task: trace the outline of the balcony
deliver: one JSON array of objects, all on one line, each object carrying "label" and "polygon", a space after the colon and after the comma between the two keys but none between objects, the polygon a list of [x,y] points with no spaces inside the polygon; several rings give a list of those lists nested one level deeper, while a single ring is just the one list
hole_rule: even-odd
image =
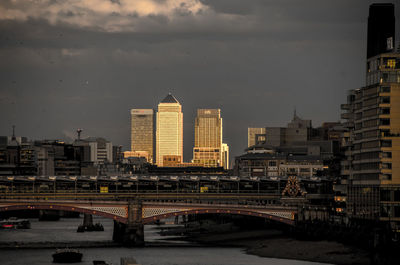
[{"label": "balcony", "polygon": [[341,110],[349,110],[350,108],[350,104],[341,104]]},{"label": "balcony", "polygon": [[387,138],[396,137],[400,137],[400,133],[394,133],[386,132],[382,132],[381,134],[381,138]]},{"label": "balcony", "polygon": [[343,126],[347,128],[353,128],[354,126],[354,122],[346,122],[342,124],[344,125]]},{"label": "balcony", "polygon": [[341,119],[348,119],[352,118],[352,113],[342,113],[341,115]]}]

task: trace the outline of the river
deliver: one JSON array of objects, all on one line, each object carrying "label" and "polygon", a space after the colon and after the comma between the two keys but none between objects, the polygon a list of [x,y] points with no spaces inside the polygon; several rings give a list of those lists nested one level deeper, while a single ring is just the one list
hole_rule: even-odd
[{"label": "river", "polygon": [[[234,265],[252,264],[256,265],[263,264],[293,265],[320,264],[311,262],[291,260],[266,258],[246,254],[243,249],[231,247],[218,247],[194,246],[190,243],[185,242],[184,239],[168,240],[168,246],[156,246],[166,242],[166,237],[162,237],[158,235],[159,227],[152,225],[145,225],[145,241],[150,245],[143,248],[110,247],[104,248],[82,248],[78,249],[83,253],[83,259],[80,265],[91,265],[93,260],[103,260],[114,265],[120,265],[120,257],[134,257],[140,265],[170,265],[174,264],[179,265],[221,265],[225,264]],[[94,217],[94,222],[101,222],[106,230],[103,232],[93,232],[77,233],[76,230],[82,219],[74,218],[63,218],[58,221],[39,221],[36,219],[30,219],[31,223],[31,229],[7,230],[0,230],[0,243],[9,242],[22,242],[26,243],[45,242],[107,242],[111,241],[113,226],[112,220],[99,217]],[[0,249],[0,265],[23,265],[27,264],[38,265],[43,265],[52,264],[52,253],[54,253],[54,249]]]}]

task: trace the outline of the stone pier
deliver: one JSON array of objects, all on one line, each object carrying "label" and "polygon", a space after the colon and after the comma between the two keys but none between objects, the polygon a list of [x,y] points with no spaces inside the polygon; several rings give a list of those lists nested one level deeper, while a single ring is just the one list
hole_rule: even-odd
[{"label": "stone pier", "polygon": [[83,226],[87,228],[88,227],[92,227],[93,225],[93,216],[90,214],[84,213]]},{"label": "stone pier", "polygon": [[144,227],[142,221],[142,206],[141,202],[136,200],[137,201],[130,201],[128,207],[128,223],[126,224],[114,221],[113,241],[121,243],[127,246],[133,246],[137,247],[144,246]]}]

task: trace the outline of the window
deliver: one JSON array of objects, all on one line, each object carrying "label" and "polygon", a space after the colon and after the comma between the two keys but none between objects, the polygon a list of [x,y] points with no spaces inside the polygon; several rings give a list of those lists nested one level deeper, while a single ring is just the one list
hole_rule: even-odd
[{"label": "window", "polygon": [[383,169],[392,169],[392,164],[390,163],[383,163],[382,166]]},{"label": "window", "polygon": [[386,64],[388,68],[394,69],[396,65],[396,60],[393,58],[388,58],[387,63],[388,64]]},{"label": "window", "polygon": [[400,190],[395,190],[394,193],[394,201],[395,201],[399,202],[400,200]]},{"label": "window", "polygon": [[389,213],[389,207],[385,205],[386,206],[381,206],[380,215],[382,217],[388,217]]},{"label": "window", "polygon": [[390,97],[381,97],[381,103],[384,104],[390,104]]},{"label": "window", "polygon": [[389,125],[390,125],[390,119],[380,119],[380,125],[386,125],[384,126]]},{"label": "window", "polygon": [[381,114],[390,114],[390,108],[382,108],[381,110]]},{"label": "window", "polygon": [[380,195],[380,200],[383,201],[390,201],[390,190],[381,190]]},{"label": "window", "polygon": [[382,140],[381,142],[381,146],[384,147],[392,147],[392,141],[390,140]]},{"label": "window", "polygon": [[392,89],[388,86],[382,86],[381,88],[381,92],[385,93],[389,93],[391,90]]},{"label": "window", "polygon": [[382,154],[382,158],[392,158],[392,153],[390,152],[383,152]]},{"label": "window", "polygon": [[276,167],[277,164],[276,161],[269,161],[269,164],[267,164],[271,167]]},{"label": "window", "polygon": [[394,217],[400,217],[400,206],[394,206]]}]

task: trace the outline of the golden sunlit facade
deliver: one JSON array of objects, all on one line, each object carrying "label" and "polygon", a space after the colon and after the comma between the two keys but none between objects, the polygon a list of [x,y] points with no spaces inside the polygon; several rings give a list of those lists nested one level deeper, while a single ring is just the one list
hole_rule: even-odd
[{"label": "golden sunlit facade", "polygon": [[221,153],[222,165],[224,168],[225,169],[229,169],[229,148],[228,144],[224,143],[222,144]]},{"label": "golden sunlit facade", "polygon": [[141,156],[146,157],[147,162],[153,163],[154,137],[154,113],[153,109],[132,109],[131,112],[131,155],[137,154],[137,156]]},{"label": "golden sunlit facade", "polygon": [[250,147],[256,145],[258,142],[263,141],[265,142],[266,138],[265,140],[266,129],[264,128],[248,128],[248,147]]},{"label": "golden sunlit facade", "polygon": [[168,156],[172,155],[180,157],[180,161],[183,161],[183,118],[182,107],[175,97],[170,94],[169,93],[165,99],[158,104],[157,120],[156,143],[156,162],[158,166],[163,167],[164,165],[164,156]]},{"label": "golden sunlit facade", "polygon": [[197,116],[195,120],[195,145],[193,151],[193,163],[200,164],[206,167],[214,167],[223,166],[221,157],[222,153],[222,119],[220,113],[220,109],[197,109]]},{"label": "golden sunlit facade", "polygon": [[342,162],[342,176],[347,175],[348,181],[348,189],[347,212],[350,217],[375,220],[388,221],[393,229],[400,230],[400,53],[385,53],[367,59],[367,86],[349,91],[347,104],[342,104],[342,109],[347,111],[342,116],[350,130],[350,141],[346,153],[347,159]]}]

